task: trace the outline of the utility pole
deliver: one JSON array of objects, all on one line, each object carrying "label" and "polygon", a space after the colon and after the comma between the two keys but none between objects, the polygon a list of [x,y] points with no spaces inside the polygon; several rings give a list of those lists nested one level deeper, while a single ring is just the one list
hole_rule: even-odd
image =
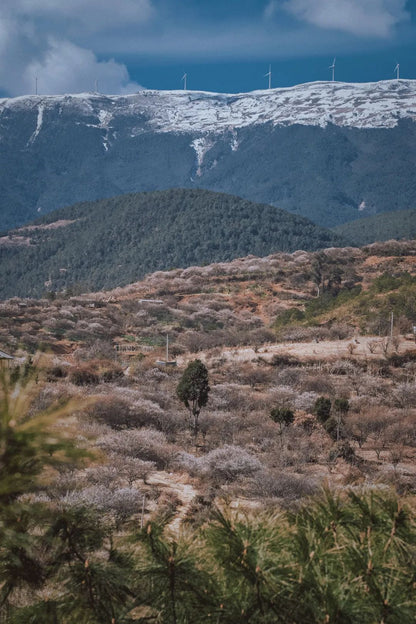
[{"label": "utility pole", "polygon": [[392,310],[390,320],[390,336],[391,340],[393,340],[393,336],[394,320],[394,313]]}]

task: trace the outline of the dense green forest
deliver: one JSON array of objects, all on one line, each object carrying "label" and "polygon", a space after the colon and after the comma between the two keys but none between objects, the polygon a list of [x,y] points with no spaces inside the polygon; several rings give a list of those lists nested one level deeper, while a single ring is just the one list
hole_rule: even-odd
[{"label": "dense green forest", "polygon": [[343,240],[337,234],[313,224],[306,219],[269,205],[258,204],[233,196],[201,190],[175,190],[123,195],[111,199],[80,203],[54,212],[37,221],[37,225],[48,225],[60,220],[68,220],[73,222],[61,227],[21,229],[7,234],[11,243],[20,236],[30,240],[30,244],[4,244],[0,248],[0,296],[39,296],[48,291],[58,291],[76,285],[85,290],[94,290],[128,284],[155,270],[189,266],[229,260],[250,254],[262,256],[278,251],[315,250],[326,247],[343,245]]},{"label": "dense green forest", "polygon": [[377,241],[383,241],[395,239],[413,239],[416,235],[416,209],[410,209],[384,213],[361,219],[356,220],[333,228],[333,231],[356,245],[365,245]]}]

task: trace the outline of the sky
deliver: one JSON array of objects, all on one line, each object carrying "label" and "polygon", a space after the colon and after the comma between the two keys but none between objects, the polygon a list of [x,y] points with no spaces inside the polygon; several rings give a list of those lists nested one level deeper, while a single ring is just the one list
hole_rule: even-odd
[{"label": "sky", "polygon": [[187,89],[234,93],[267,88],[269,64],[272,72],[272,87],[283,87],[306,82],[331,79],[330,65],[336,57],[335,80],[349,82],[362,82],[393,79],[395,64],[400,63],[400,77],[416,79],[416,0],[0,0],[0,96],[11,97],[35,92],[36,82],[39,95],[97,91],[108,94],[127,94],[143,89],[183,89],[182,76],[187,73]]}]

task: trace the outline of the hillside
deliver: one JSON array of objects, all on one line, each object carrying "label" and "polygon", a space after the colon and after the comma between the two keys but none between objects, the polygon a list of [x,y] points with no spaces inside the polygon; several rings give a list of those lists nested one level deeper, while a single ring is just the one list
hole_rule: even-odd
[{"label": "hillside", "polygon": [[378,241],[385,241],[394,239],[398,240],[403,239],[411,239],[416,237],[416,209],[402,210],[393,212],[389,212],[361,219],[335,227],[333,231],[348,240],[359,246],[364,245]]},{"label": "hillside", "polygon": [[172,190],[120,196],[112,199],[84,203],[56,211],[33,224],[11,232],[0,239],[0,297],[21,296],[39,296],[48,291],[58,291],[75,286],[84,290],[95,290],[128,284],[155,270],[225,261],[250,254],[265,255],[277,251],[313,250],[342,244],[342,238],[304,219],[271,206],[253,203],[233,196],[201,190]]},{"label": "hillside", "polygon": [[18,226],[52,210],[78,202],[114,196],[125,193],[173,188],[202,188],[239,195],[252,201],[271,204],[304,216],[324,226],[333,226],[364,216],[412,207],[416,200],[415,164],[416,160],[416,80],[395,80],[365,84],[354,84],[321,82],[243,94],[221,94],[185,91],[144,91],[126,96],[87,94],[60,96],[32,96],[0,100],[0,220],[4,229]]},{"label": "hillside", "polygon": [[[2,370],[0,393],[3,439],[0,475],[3,579],[15,584],[4,600],[6,619],[17,623],[61,621],[89,621],[226,623],[307,622],[411,622],[415,620],[414,581],[416,476],[416,350],[412,328],[416,313],[416,243],[411,241],[311,252],[278,253],[262,258],[252,256],[206,266],[156,272],[127,287],[80,296],[58,293],[57,298],[0,300],[0,347],[17,358]],[[203,372],[205,399],[199,403],[198,426],[191,425],[185,397],[178,391],[190,366]],[[166,333],[176,366],[164,366]],[[199,375],[191,391],[200,392]],[[172,618],[172,596],[178,605]],[[389,322],[394,312],[393,336]]]}]

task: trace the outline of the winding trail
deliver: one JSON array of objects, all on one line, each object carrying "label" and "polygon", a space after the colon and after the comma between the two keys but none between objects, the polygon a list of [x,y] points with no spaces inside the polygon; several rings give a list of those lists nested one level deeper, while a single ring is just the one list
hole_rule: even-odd
[{"label": "winding trail", "polygon": [[160,491],[176,495],[180,502],[176,510],[175,517],[167,526],[175,533],[179,532],[181,524],[188,512],[194,498],[198,495],[198,491],[192,483],[189,483],[189,479],[188,475],[158,471],[153,473],[148,477],[147,482],[150,485],[156,486]]}]

